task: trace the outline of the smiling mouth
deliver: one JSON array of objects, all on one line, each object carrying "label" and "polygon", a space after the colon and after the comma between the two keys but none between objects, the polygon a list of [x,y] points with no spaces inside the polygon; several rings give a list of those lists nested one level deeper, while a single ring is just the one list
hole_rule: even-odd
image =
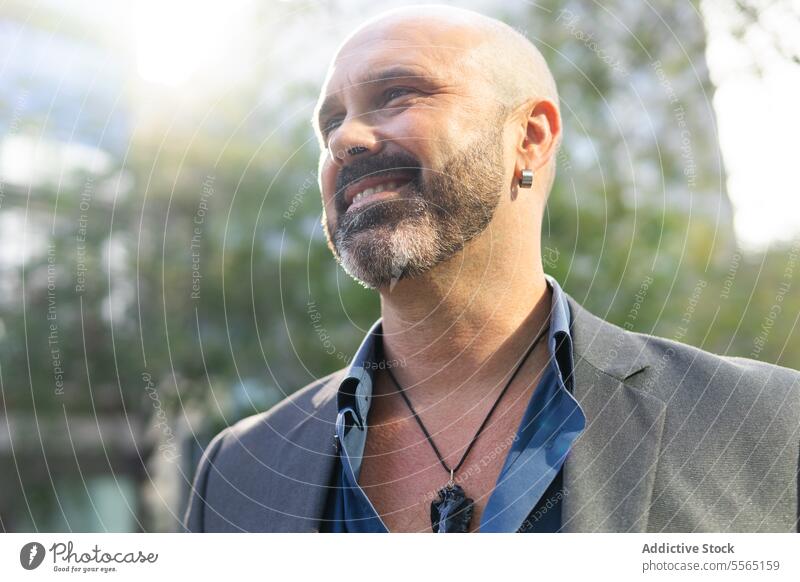
[{"label": "smiling mouth", "polygon": [[[397,182],[388,182],[388,183],[364,190],[358,193],[354,198],[348,209],[358,207],[367,204],[372,201],[385,198],[390,194],[395,194],[399,188]],[[384,193],[388,194],[384,196],[377,196]]]},{"label": "smiling mouth", "polygon": [[406,172],[401,174],[393,173],[387,173],[380,176],[374,176],[362,179],[351,185],[345,192],[345,200],[347,203],[347,210],[365,205],[370,202],[389,197],[397,192],[406,185],[411,182],[413,177]]}]

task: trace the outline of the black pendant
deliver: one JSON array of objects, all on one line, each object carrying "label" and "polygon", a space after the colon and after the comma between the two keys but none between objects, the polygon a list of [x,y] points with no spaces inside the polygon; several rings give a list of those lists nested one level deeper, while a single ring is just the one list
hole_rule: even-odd
[{"label": "black pendant", "polygon": [[473,500],[467,497],[460,485],[449,485],[439,491],[439,499],[431,503],[431,520],[434,533],[467,533],[473,512]]}]

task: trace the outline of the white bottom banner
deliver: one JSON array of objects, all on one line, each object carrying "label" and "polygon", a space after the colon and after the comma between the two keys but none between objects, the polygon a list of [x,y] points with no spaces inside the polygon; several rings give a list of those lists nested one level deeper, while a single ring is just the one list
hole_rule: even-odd
[{"label": "white bottom banner", "polygon": [[233,580],[339,580],[351,577],[377,577],[381,580],[455,580],[459,578],[496,580],[545,579],[569,582],[579,577],[621,580],[743,580],[800,580],[800,538],[795,534],[508,534],[461,535],[403,534],[48,534],[4,534],[0,536],[0,574],[3,580],[130,580],[182,578]]}]

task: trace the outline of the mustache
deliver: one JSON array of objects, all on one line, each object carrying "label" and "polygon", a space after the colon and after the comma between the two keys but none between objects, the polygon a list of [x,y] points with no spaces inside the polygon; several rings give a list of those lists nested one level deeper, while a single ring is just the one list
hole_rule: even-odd
[{"label": "mustache", "polygon": [[365,177],[378,175],[384,172],[401,170],[414,172],[416,174],[412,181],[418,180],[421,165],[418,160],[409,154],[403,153],[376,154],[376,155],[359,159],[339,170],[335,186],[335,200],[337,209],[342,211],[345,204],[344,197],[344,191],[351,184]]}]

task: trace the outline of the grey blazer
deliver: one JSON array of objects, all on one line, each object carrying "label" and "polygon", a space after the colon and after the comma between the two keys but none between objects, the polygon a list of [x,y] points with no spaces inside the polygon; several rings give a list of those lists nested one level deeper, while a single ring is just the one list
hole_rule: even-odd
[{"label": "grey blazer", "polygon": [[[572,317],[575,369],[574,394],[586,414],[587,428],[574,445],[564,466],[563,531],[577,532],[795,532],[798,527],[798,464],[800,460],[800,372],[748,359],[718,356],[671,340],[630,332],[595,317],[567,295]],[[267,412],[245,419],[217,435],[206,449],[197,471],[184,525],[187,531],[318,532],[336,457],[333,435],[337,406],[337,391],[344,369],[304,387]]]}]

